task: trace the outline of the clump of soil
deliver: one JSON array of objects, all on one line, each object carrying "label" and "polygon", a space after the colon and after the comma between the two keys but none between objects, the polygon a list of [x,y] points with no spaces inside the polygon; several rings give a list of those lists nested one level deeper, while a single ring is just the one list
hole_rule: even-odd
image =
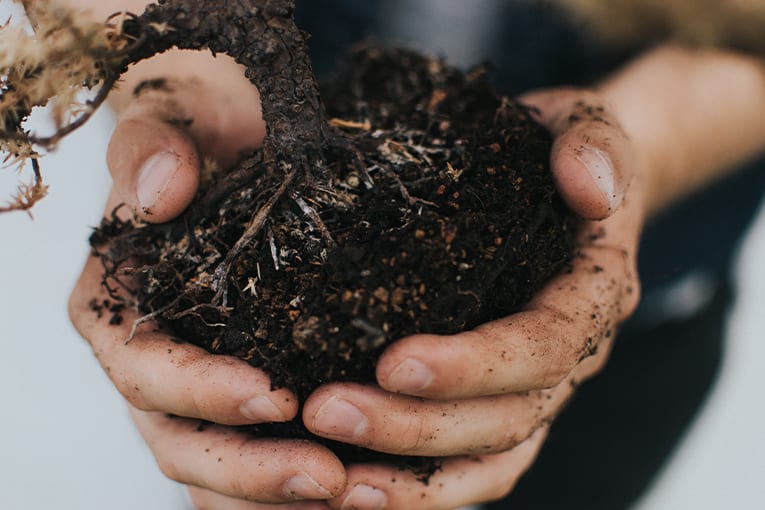
[{"label": "clump of soil", "polygon": [[[516,311],[572,257],[574,219],[557,196],[548,165],[551,140],[546,130],[534,122],[525,107],[496,93],[488,86],[482,67],[463,73],[440,60],[405,51],[364,48],[353,53],[336,78],[321,88],[330,125],[334,127],[317,166],[304,173],[259,151],[246,158],[237,168],[210,179],[188,211],[173,223],[158,225],[122,222],[114,217],[106,219],[91,240],[108,273],[107,284],[128,287],[138,309],[181,340],[195,343],[211,352],[240,357],[271,375],[273,386],[293,389],[301,401],[316,387],[330,381],[374,382],[376,359],[393,340],[415,333],[452,334]],[[309,437],[299,421],[251,428],[257,434]],[[333,444],[345,462],[366,459],[373,454]]]}]

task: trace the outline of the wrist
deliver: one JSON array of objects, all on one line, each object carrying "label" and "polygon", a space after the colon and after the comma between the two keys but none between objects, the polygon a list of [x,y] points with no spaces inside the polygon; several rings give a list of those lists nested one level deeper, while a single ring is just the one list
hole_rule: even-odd
[{"label": "wrist", "polygon": [[654,214],[671,202],[719,177],[765,147],[765,76],[761,61],[732,53],[712,50],[694,50],[671,46],[664,46],[647,53],[605,82],[600,89],[614,109],[641,160],[638,165],[645,188],[646,213]]}]

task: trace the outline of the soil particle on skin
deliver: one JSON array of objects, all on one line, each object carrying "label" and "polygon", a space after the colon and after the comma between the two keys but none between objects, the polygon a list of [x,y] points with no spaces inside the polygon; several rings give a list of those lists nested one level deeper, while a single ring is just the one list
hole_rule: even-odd
[{"label": "soil particle on skin", "polygon": [[[414,333],[452,334],[517,311],[549,277],[564,268],[572,256],[575,221],[558,198],[548,167],[551,136],[532,120],[526,107],[496,94],[488,85],[480,68],[464,74],[442,61],[406,51],[365,48],[353,53],[336,78],[321,90],[332,129],[318,166],[300,174],[283,162],[279,170],[263,152],[254,153],[200,191],[194,205],[177,221],[159,226],[120,221],[112,214],[93,235],[92,244],[107,270],[109,286],[129,288],[140,312],[156,318],[169,333],[215,353],[236,356],[269,373],[273,386],[290,388],[302,402],[317,386],[332,381],[374,382],[376,359],[392,341]],[[254,434],[287,437],[311,437],[299,421],[250,427]],[[346,462],[388,456],[327,442]],[[236,245],[264,204],[271,206],[260,230],[244,247]],[[435,465],[403,461],[427,480]],[[284,175],[296,175],[291,182],[285,182]],[[224,274],[223,285],[215,277]]]},{"label": "soil particle on skin", "polygon": [[171,90],[166,79],[162,78],[153,79],[145,80],[141,82],[134,88],[132,93],[134,97],[138,97],[146,91],[151,90],[160,90],[170,92]]},{"label": "soil particle on skin", "polygon": [[122,324],[123,320],[121,313],[126,307],[125,303],[119,300],[114,302],[106,299],[100,301],[94,298],[89,303],[89,308],[96,313],[97,319],[103,317],[104,313],[107,312],[111,313],[109,321],[109,325],[118,325]]}]

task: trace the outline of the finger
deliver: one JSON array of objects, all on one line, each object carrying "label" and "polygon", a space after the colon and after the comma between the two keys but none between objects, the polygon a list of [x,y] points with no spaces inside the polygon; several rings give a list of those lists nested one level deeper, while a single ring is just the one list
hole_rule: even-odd
[{"label": "finger", "polygon": [[151,324],[140,327],[133,339],[126,344],[136,314],[127,309],[116,314],[110,313],[108,309],[98,310],[109,298],[101,284],[102,269],[98,260],[90,257],[70,299],[69,310],[71,320],[80,333],[91,345],[96,356],[110,378],[122,395],[135,407],[145,410],[154,410],[231,425],[288,420],[297,414],[297,402],[293,395],[285,389],[271,391],[270,380],[263,372],[250,366],[246,362],[228,357],[212,355],[195,346],[178,343],[167,335],[155,331]]},{"label": "finger", "polygon": [[581,359],[589,355],[603,340],[613,336],[619,323],[632,313],[639,299],[639,286],[635,264],[635,254],[641,215],[635,211],[642,205],[630,199],[614,216],[603,222],[585,224],[579,234],[580,249],[569,270],[549,281],[522,312],[483,325],[471,331],[452,336],[418,335],[397,341],[382,354],[377,367],[377,379],[381,387],[389,391],[436,399],[458,399],[553,387],[565,378]]},{"label": "finger", "polygon": [[344,383],[324,386],[315,391],[305,403],[303,414],[304,424],[316,435],[392,454],[440,457],[473,454],[487,454],[505,451],[528,439],[534,432],[555,418],[571,397],[579,384],[601,370],[606,363],[612,342],[609,341],[575,368],[561,383],[551,389],[455,401],[427,400],[388,393],[376,386]]},{"label": "finger", "polygon": [[393,396],[377,387],[349,384],[325,386],[316,391],[306,402],[303,415],[305,424],[313,433],[326,438],[396,455],[433,456],[447,456],[494,453],[512,448],[527,438],[543,423],[551,419],[571,393],[572,388],[561,385],[554,390],[454,401],[425,400],[397,395]]},{"label": "finger", "polygon": [[537,92],[521,97],[523,102],[535,108],[539,122],[549,128],[555,138],[551,154],[551,167],[559,192],[571,209],[585,219],[605,219],[617,210],[635,173],[635,161],[632,154],[630,141],[614,116],[604,104],[603,100],[597,93],[572,89],[563,91],[557,90]]},{"label": "finger", "polygon": [[380,465],[356,465],[348,468],[348,483],[345,492],[330,502],[333,508],[340,509],[373,510],[390,509],[448,510],[467,505],[500,499],[509,493],[522,475],[533,463],[546,436],[546,429],[542,428],[527,441],[508,451],[500,454],[444,460],[441,470],[435,473],[425,485],[420,476],[396,467]]},{"label": "finger", "polygon": [[264,503],[278,503],[306,499],[327,499],[341,493],[345,486],[345,471],[339,460],[327,449],[311,442],[290,440],[257,439],[231,428],[214,425],[200,426],[199,421],[173,417],[160,413],[148,413],[132,408],[131,415],[139,431],[152,451],[161,470],[167,477],[178,482],[207,489],[228,497]]},{"label": "finger", "polygon": [[197,80],[157,80],[144,82],[136,88],[135,98],[121,115],[110,142],[107,154],[107,162],[117,190],[124,202],[133,208],[140,218],[153,222],[167,221],[178,215],[189,203],[196,193],[200,177],[201,157],[209,157],[225,167],[234,163],[242,151],[260,145],[265,129],[260,112],[259,99],[254,88],[250,91],[249,97],[229,98]]},{"label": "finger", "polygon": [[190,486],[188,489],[189,497],[193,505],[196,510],[329,510],[330,508],[328,504],[322,501],[301,501],[290,503],[285,503],[274,505],[247,501],[222,495],[210,490]]}]

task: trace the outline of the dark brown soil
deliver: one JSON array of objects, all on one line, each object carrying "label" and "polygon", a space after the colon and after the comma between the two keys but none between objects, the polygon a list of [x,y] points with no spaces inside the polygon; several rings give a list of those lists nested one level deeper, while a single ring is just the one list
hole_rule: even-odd
[{"label": "dark brown soil", "polygon": [[[517,311],[550,276],[560,270],[572,256],[574,220],[557,197],[548,166],[550,138],[522,106],[491,91],[480,68],[464,74],[440,61],[405,51],[368,48],[354,53],[334,81],[321,91],[336,133],[330,135],[321,159],[324,165],[300,176],[283,161],[279,172],[262,152],[254,153],[235,169],[209,180],[188,212],[177,221],[163,225],[127,224],[109,217],[91,239],[110,276],[108,285],[128,287],[142,314],[148,314],[179,339],[199,345],[213,353],[237,356],[270,374],[273,386],[293,389],[301,401],[316,387],[330,381],[374,382],[376,360],[387,345],[401,337],[420,332],[451,334]],[[251,428],[259,435],[308,437],[304,427],[299,422]],[[258,214],[265,215],[260,230],[244,244],[240,241]],[[338,446],[336,450],[347,462],[369,457]]]}]

